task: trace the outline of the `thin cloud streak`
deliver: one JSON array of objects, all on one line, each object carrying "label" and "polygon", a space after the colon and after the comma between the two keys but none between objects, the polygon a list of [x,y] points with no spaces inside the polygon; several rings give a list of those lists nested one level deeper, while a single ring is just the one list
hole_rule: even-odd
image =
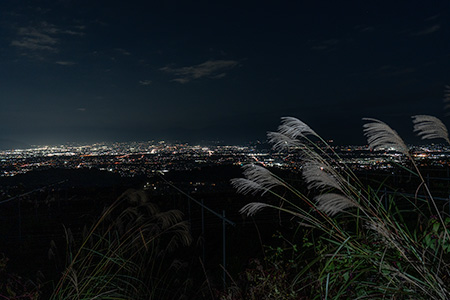
[{"label": "thin cloud streak", "polygon": [[159,69],[161,71],[178,76],[172,80],[172,81],[184,84],[196,79],[205,78],[203,77],[215,79],[223,78],[226,74],[224,71],[234,68],[240,64],[236,61],[232,60],[209,60],[205,62],[197,65],[185,67],[178,68],[174,68],[167,66]]},{"label": "thin cloud streak", "polygon": [[415,33],[413,35],[417,36],[421,36],[431,34],[436,32],[441,29],[440,25],[436,24],[437,25],[434,25],[422,30]]},{"label": "thin cloud streak", "polygon": [[147,86],[152,84],[152,81],[150,80],[140,80],[139,83],[140,85]]},{"label": "thin cloud streak", "polygon": [[59,61],[55,62],[56,64],[64,66],[71,66],[76,64],[75,62],[69,61]]},{"label": "thin cloud streak", "polygon": [[316,44],[312,46],[311,45],[311,50],[323,51],[324,50],[331,50],[335,49],[338,44],[341,43],[341,40],[334,38],[330,39],[321,41],[315,42]]},{"label": "thin cloud streak", "polygon": [[12,41],[10,45],[31,50],[45,50],[55,52],[59,51],[55,46],[59,41],[57,38],[50,36],[48,30],[40,30],[35,28],[29,27],[22,27],[18,29],[19,39]]},{"label": "thin cloud streak", "polygon": [[398,76],[410,74],[416,72],[416,69],[412,67],[400,67],[388,65],[385,65],[381,67],[377,70],[383,75],[386,76]]},{"label": "thin cloud streak", "polygon": [[130,56],[131,54],[130,52],[124,49],[120,48],[115,48],[114,50],[121,54],[126,56]]},{"label": "thin cloud streak", "polygon": [[59,35],[83,36],[85,32],[73,30],[64,30],[52,24],[45,22],[41,22],[38,26],[34,26],[22,27],[17,28],[17,38],[11,41],[10,45],[16,47],[33,52],[36,51],[59,52],[58,45],[60,41]]}]

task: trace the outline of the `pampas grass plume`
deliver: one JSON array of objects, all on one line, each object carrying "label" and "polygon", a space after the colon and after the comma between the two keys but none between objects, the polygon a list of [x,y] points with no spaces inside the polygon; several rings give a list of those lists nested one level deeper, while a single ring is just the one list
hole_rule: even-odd
[{"label": "pampas grass plume", "polygon": [[318,136],[308,125],[296,118],[292,117],[282,117],[281,120],[281,124],[278,128],[278,132],[282,134],[286,135],[292,138],[304,137],[308,135]]},{"label": "pampas grass plume", "polygon": [[320,162],[312,160],[308,160],[303,166],[303,177],[308,185],[308,189],[319,188],[324,188],[331,187],[336,189],[342,191],[342,189],[337,179],[333,176],[335,172],[330,166]]},{"label": "pampas grass plume", "polygon": [[449,139],[447,127],[443,124],[441,120],[433,116],[425,115],[416,115],[412,117],[414,125],[414,132],[417,132],[417,135],[421,137],[421,139],[443,139],[450,144],[450,139]]},{"label": "pampas grass plume", "polygon": [[251,202],[240,209],[239,211],[241,214],[245,214],[248,216],[252,216],[259,212],[261,210],[266,207],[274,207],[270,205],[260,202]]},{"label": "pampas grass plume", "polygon": [[318,204],[317,208],[330,216],[333,216],[342,211],[350,207],[356,207],[359,205],[355,201],[347,197],[340,194],[332,193],[326,193],[328,194],[323,194],[315,197],[314,199]]},{"label": "pampas grass plume", "polygon": [[376,150],[382,148],[393,148],[398,151],[408,156],[409,156],[409,150],[405,143],[395,130],[394,130],[385,123],[379,120],[371,118],[363,118],[364,121],[371,121],[363,125],[364,134],[367,138],[368,143],[370,148]]}]

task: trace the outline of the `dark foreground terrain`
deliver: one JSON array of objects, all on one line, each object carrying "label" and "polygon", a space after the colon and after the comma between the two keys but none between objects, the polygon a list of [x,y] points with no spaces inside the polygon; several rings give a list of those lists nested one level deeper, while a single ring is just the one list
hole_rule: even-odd
[{"label": "dark foreground terrain", "polygon": [[[237,211],[253,198],[236,194],[229,182],[230,178],[241,177],[241,169],[236,166],[217,166],[189,171],[169,172],[164,175],[164,179],[159,176],[149,178],[141,177],[121,177],[117,174],[91,169],[68,170],[64,169],[40,170],[17,176],[0,178],[1,193],[0,228],[0,250],[9,260],[7,269],[9,273],[18,274],[23,277],[35,281],[38,273],[44,283],[41,293],[49,293],[63,270],[66,252],[67,234],[69,229],[75,239],[81,239],[83,231],[90,227],[100,216],[103,210],[128,189],[145,189],[150,201],[158,205],[162,211],[173,209],[182,210],[185,220],[189,222],[194,243],[188,251],[184,251],[179,255],[180,259],[198,264],[200,257],[204,263],[204,268],[193,268],[201,273],[196,278],[203,282],[205,271],[217,281],[210,284],[220,287],[222,283],[223,245],[223,232],[225,228],[225,247],[227,271],[231,273],[239,272],[248,262],[250,257],[261,257],[263,250],[263,244],[270,242],[273,234],[277,229],[281,230],[290,223],[289,219],[280,219],[281,216],[272,211],[266,211],[253,218],[245,218]],[[208,209],[225,216],[236,225],[223,225],[223,221]],[[57,245],[57,255],[48,256],[52,243]],[[166,182],[172,183],[186,194],[180,192]],[[205,205],[202,218],[202,208],[195,200]]]}]

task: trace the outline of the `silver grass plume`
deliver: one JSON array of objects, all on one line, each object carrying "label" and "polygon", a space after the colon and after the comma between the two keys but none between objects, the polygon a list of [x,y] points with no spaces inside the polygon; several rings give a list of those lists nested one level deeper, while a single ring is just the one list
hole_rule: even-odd
[{"label": "silver grass plume", "polygon": [[281,124],[278,128],[278,132],[282,134],[286,135],[294,139],[300,137],[304,137],[307,135],[311,135],[318,136],[308,125],[294,117],[282,117],[281,120]]},{"label": "silver grass plume", "polygon": [[314,199],[318,204],[317,208],[330,216],[333,216],[338,213],[350,207],[356,207],[360,206],[353,200],[347,197],[340,194],[332,193],[327,193],[315,197]]},{"label": "silver grass plume", "polygon": [[423,139],[438,139],[443,138],[446,142],[450,144],[450,140],[448,135],[448,131],[446,127],[441,120],[433,116],[425,115],[416,115],[412,116],[414,125],[414,132],[418,132],[416,133]]},{"label": "silver grass plume", "polygon": [[252,216],[259,212],[262,209],[266,207],[274,207],[271,205],[260,202],[251,202],[240,209],[239,211],[241,214],[245,214],[248,216]]},{"label": "silver grass plume", "polygon": [[308,185],[308,189],[321,188],[331,187],[336,189],[342,191],[341,185],[339,183],[337,179],[338,175],[330,166],[324,163],[313,160],[308,160],[303,166],[303,177],[305,181],[306,181]]},{"label": "silver grass plume", "polygon": [[294,147],[298,147],[302,145],[303,145],[300,141],[285,134],[278,132],[269,132],[267,133],[268,141],[271,145],[272,143],[272,149],[276,151],[280,151],[289,150],[289,148]]},{"label": "silver grass plume", "polygon": [[[370,221],[366,226],[367,228],[376,232],[380,238],[386,245],[387,246],[394,249],[398,249],[402,254],[403,255],[405,255],[404,251],[400,246],[396,239],[396,235],[395,235],[390,231],[386,228],[384,224],[378,222]],[[399,237],[398,235],[397,238]]]},{"label": "silver grass plume", "polygon": [[387,148],[391,147],[400,152],[408,156],[409,156],[409,150],[408,148],[397,132],[390,127],[385,123],[379,120],[371,118],[363,118],[364,121],[372,121],[363,125],[364,134],[367,138],[369,146],[372,149]]},{"label": "silver grass plume", "polygon": [[243,173],[246,178],[260,185],[266,189],[270,189],[276,186],[280,185],[284,185],[283,182],[276,178],[274,174],[267,169],[260,165],[254,164],[247,164],[243,166]]},{"label": "silver grass plume", "polygon": [[175,224],[182,222],[183,218],[183,214],[181,211],[173,209],[156,214],[154,217],[156,221],[163,231],[171,227]]},{"label": "silver grass plume", "polygon": [[263,191],[263,194],[267,191],[259,184],[246,178],[233,178],[235,179],[231,179],[231,185],[236,189],[238,193],[243,194],[245,195],[250,193],[254,195],[255,195],[259,192]]},{"label": "silver grass plume", "polygon": [[284,183],[274,176],[275,175],[265,168],[260,165],[251,164],[243,165],[243,173],[246,178],[236,178],[231,180],[231,183],[235,189],[236,188],[239,193],[247,194],[250,193],[255,194],[263,190],[263,194],[268,191],[275,186],[284,185]]}]

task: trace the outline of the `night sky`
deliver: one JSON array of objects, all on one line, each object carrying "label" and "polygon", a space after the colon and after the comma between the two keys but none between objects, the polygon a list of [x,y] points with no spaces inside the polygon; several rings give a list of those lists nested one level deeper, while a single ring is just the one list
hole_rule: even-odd
[{"label": "night sky", "polygon": [[196,142],[203,140],[222,140],[229,144],[264,139],[267,130],[276,130],[281,116],[294,116],[304,121],[325,138],[332,138],[339,143],[364,143],[361,117],[371,117],[385,120],[408,141],[412,132],[411,114],[433,114],[449,125],[450,119],[445,116],[443,101],[445,85],[450,83],[450,1],[150,1],[100,1],[66,0],[33,1],[1,0],[0,8],[0,138],[38,144],[71,142],[120,141],[166,139]]}]

